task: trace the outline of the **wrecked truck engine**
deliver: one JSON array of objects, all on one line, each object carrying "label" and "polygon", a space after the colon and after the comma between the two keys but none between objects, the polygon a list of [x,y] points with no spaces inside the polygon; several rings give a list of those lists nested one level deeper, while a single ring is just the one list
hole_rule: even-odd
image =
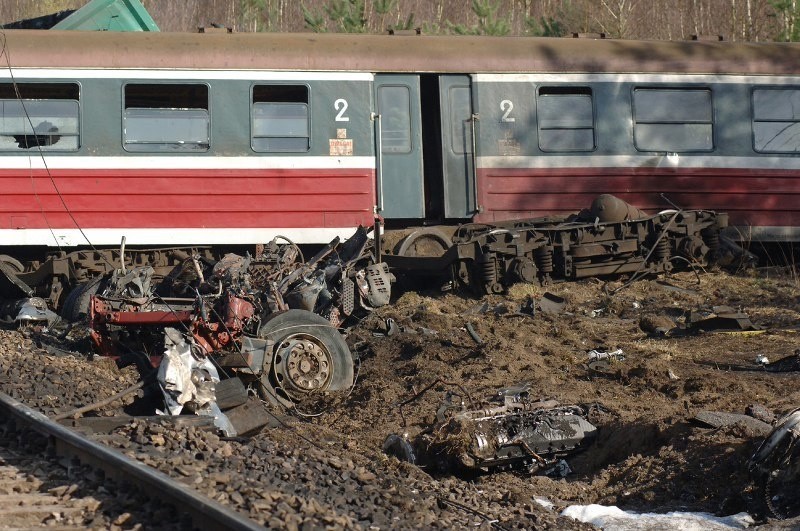
[{"label": "wrecked truck engine", "polygon": [[191,404],[193,410],[204,409],[214,401],[214,385],[227,378],[238,378],[266,400],[290,408],[309,395],[350,390],[354,382],[354,359],[337,328],[347,320],[389,302],[391,277],[385,264],[375,263],[367,231],[361,228],[343,244],[336,239],[306,262],[297,245],[280,242],[276,240],[260,249],[256,257],[228,255],[216,262],[196,255],[186,259],[159,283],[154,281],[152,268],[119,269],[103,280],[103,286],[91,300],[90,313],[91,338],[99,353],[110,356],[138,358],[139,365],[158,367],[166,361],[170,369],[159,372],[159,381],[171,414]]},{"label": "wrecked truck engine", "polygon": [[[382,446],[385,453],[433,471],[446,472],[485,472],[505,470],[523,470],[529,472],[545,470],[558,464],[561,458],[577,452],[592,442],[598,430],[588,419],[588,408],[576,405],[561,406],[555,400],[531,401],[528,385],[504,389],[498,392],[493,404],[481,409],[468,410],[447,401],[439,410],[435,423],[411,441],[399,435],[390,435]],[[566,475],[568,468],[564,465],[555,467],[557,474]]]},{"label": "wrecked truck engine", "polygon": [[489,224],[471,223],[460,226],[452,237],[452,244],[441,257],[387,256],[391,266],[399,271],[431,274],[437,271],[449,275],[452,285],[463,285],[485,294],[501,293],[517,281],[544,285],[560,281],[619,274],[655,274],[695,266],[704,267],[716,261],[721,248],[720,231],[727,226],[727,214],[701,210],[672,210],[650,215],[611,195],[605,194],[596,198],[590,208],[574,215]]}]

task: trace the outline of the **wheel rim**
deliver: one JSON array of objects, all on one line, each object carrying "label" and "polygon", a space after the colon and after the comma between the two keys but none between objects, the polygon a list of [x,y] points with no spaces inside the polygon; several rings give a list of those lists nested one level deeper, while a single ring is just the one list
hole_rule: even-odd
[{"label": "wheel rim", "polygon": [[446,236],[436,229],[420,229],[405,237],[400,243],[397,250],[397,254],[401,256],[416,257],[437,257],[443,255],[451,245]]},{"label": "wheel rim", "polygon": [[273,365],[277,382],[288,394],[306,394],[326,390],[332,378],[333,358],[323,341],[311,334],[294,334],[284,339],[276,348],[274,361]]}]

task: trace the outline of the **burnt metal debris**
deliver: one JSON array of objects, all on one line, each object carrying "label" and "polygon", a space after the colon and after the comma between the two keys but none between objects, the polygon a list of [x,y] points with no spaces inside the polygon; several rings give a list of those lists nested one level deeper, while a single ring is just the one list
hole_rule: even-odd
[{"label": "burnt metal debris", "polygon": [[458,228],[452,239],[453,245],[440,257],[400,256],[386,256],[387,260],[394,269],[411,273],[426,272],[441,272],[449,274],[453,285],[466,285],[482,293],[502,293],[514,282],[527,282],[545,285],[557,281],[608,275],[665,273],[679,268],[709,265],[719,258],[721,230],[727,227],[727,214],[701,210],[669,210],[650,216],[612,195],[604,194],[595,199],[590,209],[565,217],[549,217],[492,224],[466,224]]},{"label": "burnt metal debris", "polygon": [[461,473],[468,472],[488,472],[504,470],[521,470],[533,472],[558,464],[561,459],[582,449],[594,440],[598,430],[588,419],[589,407],[576,405],[560,405],[554,400],[531,400],[529,385],[523,384],[498,391],[491,404],[481,409],[465,409],[461,403],[453,403],[452,396],[438,410],[435,423],[412,440],[396,434],[388,436],[383,445],[384,452],[432,471]]},{"label": "burnt metal debris", "polygon": [[[99,353],[117,358],[134,358],[140,365],[158,367],[158,378],[169,414],[188,411],[214,416],[218,427],[230,435],[240,433],[221,409],[216,390],[226,378],[238,378],[268,401],[290,408],[309,396],[350,390],[354,382],[354,363],[352,354],[337,328],[389,302],[392,277],[385,264],[376,261],[366,229],[361,228],[345,243],[336,239],[305,262],[298,246],[278,238],[262,248],[257,256],[228,255],[215,262],[198,255],[189,256],[159,283],[154,280],[152,267],[120,268],[104,278],[91,297],[89,316],[92,342]],[[238,408],[250,407],[241,401],[232,403],[233,417],[240,417]]]},{"label": "burnt metal debris", "polygon": [[800,483],[800,409],[796,409],[778,421],[773,429],[756,451],[750,460],[750,470],[761,483],[769,510],[778,518],[787,518],[800,516],[800,499],[797,494]]}]

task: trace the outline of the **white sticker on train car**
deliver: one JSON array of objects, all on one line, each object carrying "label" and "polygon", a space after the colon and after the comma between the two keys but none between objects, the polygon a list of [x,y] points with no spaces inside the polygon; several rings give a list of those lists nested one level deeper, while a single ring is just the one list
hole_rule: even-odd
[{"label": "white sticker on train car", "polygon": [[353,139],[329,139],[329,143],[330,153],[331,156],[348,156],[348,157],[353,155]]}]

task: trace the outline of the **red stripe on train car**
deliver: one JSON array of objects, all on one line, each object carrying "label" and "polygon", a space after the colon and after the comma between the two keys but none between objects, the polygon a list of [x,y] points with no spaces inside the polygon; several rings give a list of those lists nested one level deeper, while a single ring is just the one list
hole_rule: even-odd
[{"label": "red stripe on train car", "polygon": [[76,222],[83,228],[145,228],[196,227],[200,228],[315,227],[343,227],[372,224],[374,220],[375,175],[372,169],[331,169],[199,170],[190,169],[116,170],[102,169],[72,170],[6,170],[0,172],[0,228],[40,228],[55,227],[74,228]]},{"label": "red stripe on train car", "polygon": [[721,168],[641,168],[628,168],[478,169],[479,201],[483,211],[476,217],[476,221],[489,222],[574,212],[588,207],[593,199],[600,193],[611,193],[646,211],[653,212],[673,208],[673,204],[686,209],[706,209],[729,213],[731,225],[775,226],[800,226],[800,170]]}]

